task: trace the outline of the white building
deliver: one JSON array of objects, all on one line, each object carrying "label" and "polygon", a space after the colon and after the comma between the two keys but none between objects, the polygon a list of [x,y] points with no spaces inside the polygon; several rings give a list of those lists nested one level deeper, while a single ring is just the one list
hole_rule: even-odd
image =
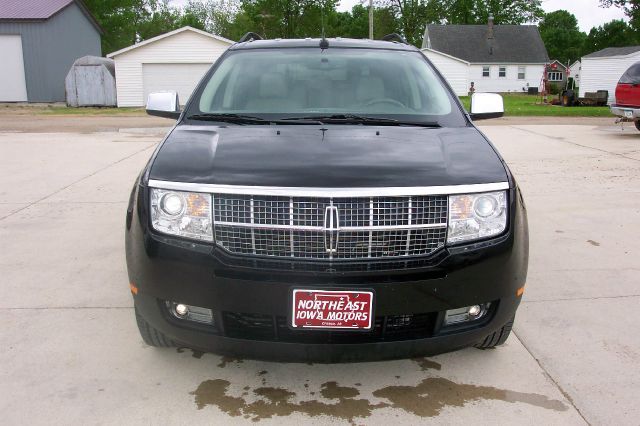
[{"label": "white building", "polygon": [[586,92],[596,92],[599,90],[607,90],[609,93],[609,103],[615,103],[615,90],[617,83],[626,70],[635,63],[640,61],[640,46],[628,46],[630,47],[608,48],[584,56],[581,61],[579,96],[583,98]]},{"label": "white building", "polygon": [[115,60],[117,98],[119,107],[137,107],[145,105],[148,94],[152,92],[171,90],[177,90],[181,104],[185,104],[197,84],[210,67],[234,41],[229,40],[191,27],[185,27],[144,41],[112,53],[106,56]]},{"label": "white building", "polygon": [[536,26],[502,25],[494,25],[492,18],[487,25],[427,25],[423,42],[422,51],[434,64],[444,76],[458,95],[466,95],[472,81],[477,92],[526,92],[529,87],[539,88],[545,71],[545,66],[549,61],[547,52]]},{"label": "white building", "polygon": [[574,79],[576,87],[580,87],[581,64],[581,62],[579,61],[575,61],[570,67],[570,76]]}]

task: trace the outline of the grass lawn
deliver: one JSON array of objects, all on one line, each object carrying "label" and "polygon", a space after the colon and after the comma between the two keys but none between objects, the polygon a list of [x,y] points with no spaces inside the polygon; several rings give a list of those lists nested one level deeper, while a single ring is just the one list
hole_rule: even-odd
[{"label": "grass lawn", "polygon": [[[535,105],[540,97],[531,95],[517,94],[504,94],[505,116],[541,116],[594,117],[612,117],[608,107],[564,107],[548,105]],[[67,115],[90,116],[141,116],[146,114],[144,108],[72,108],[61,105],[33,105],[29,106],[7,105],[0,108],[0,113],[17,114]],[[465,96],[460,98],[466,108],[469,109],[469,97]]]},{"label": "grass lawn", "polygon": [[51,107],[38,108],[36,113],[47,115],[122,115],[134,115],[136,116],[145,114],[145,108],[134,108],[130,107],[124,108],[113,108],[109,107],[101,108],[94,108],[90,107],[86,108],[75,108],[63,106],[49,106]]},{"label": "grass lawn", "polygon": [[35,115],[67,115],[90,116],[138,116],[145,115],[145,108],[114,108],[110,107],[98,108],[73,108],[62,105],[36,105],[21,105],[5,104],[0,107],[0,114]]},{"label": "grass lawn", "polygon": [[[535,105],[540,98],[537,96],[521,94],[503,94],[505,109],[505,116],[556,116],[579,117],[612,117],[608,107],[565,107],[549,105]],[[468,111],[470,101],[468,96],[459,97]]]}]

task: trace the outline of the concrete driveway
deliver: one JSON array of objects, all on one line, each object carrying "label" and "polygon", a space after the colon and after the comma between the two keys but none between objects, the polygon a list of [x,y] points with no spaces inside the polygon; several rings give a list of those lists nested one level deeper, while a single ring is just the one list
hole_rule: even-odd
[{"label": "concrete driveway", "polygon": [[637,424],[640,417],[640,336],[640,278],[640,132],[581,121],[581,125],[529,125],[525,122],[483,127],[512,167],[522,186],[528,204],[531,230],[530,277],[512,336],[504,347],[487,351],[468,349],[427,359],[339,365],[280,364],[227,358],[185,350],[160,350],[144,346],[136,330],[124,261],[123,232],[126,203],[132,182],[162,136],[162,131],[130,129],[91,132],[86,126],[75,132],[72,126],[58,126],[55,133],[43,133],[47,126],[0,126],[0,356],[0,409],[6,424],[238,424],[256,421],[266,424],[432,424]]}]

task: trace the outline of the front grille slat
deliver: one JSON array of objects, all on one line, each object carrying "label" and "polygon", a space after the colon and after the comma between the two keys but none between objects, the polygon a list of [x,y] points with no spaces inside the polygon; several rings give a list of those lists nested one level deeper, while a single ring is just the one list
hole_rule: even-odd
[{"label": "front grille slat", "polygon": [[304,329],[298,330],[289,328],[286,317],[261,314],[252,314],[232,312],[222,312],[225,334],[230,337],[252,340],[269,341],[277,341],[291,343],[322,344],[349,344],[370,343],[386,341],[399,341],[432,337],[437,313],[428,313],[382,316],[376,317],[371,330],[314,330]]},{"label": "front grille slat", "polygon": [[430,255],[444,246],[447,227],[447,196],[440,195],[377,197],[316,197],[227,194],[217,193],[213,195],[214,205],[215,243],[232,254],[294,259],[335,261],[392,258],[401,258]]}]

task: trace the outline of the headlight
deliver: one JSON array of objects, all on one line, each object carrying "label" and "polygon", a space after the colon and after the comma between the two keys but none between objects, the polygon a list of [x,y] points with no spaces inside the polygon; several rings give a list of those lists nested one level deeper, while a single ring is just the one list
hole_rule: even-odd
[{"label": "headlight", "polygon": [[183,192],[151,188],[151,219],[153,228],[163,233],[200,240],[213,241],[213,236],[211,218],[211,194],[188,192]]},{"label": "headlight", "polygon": [[507,217],[507,199],[505,191],[487,193],[454,195],[449,196],[449,210],[447,243],[454,243],[490,237],[500,234],[506,229]]}]

